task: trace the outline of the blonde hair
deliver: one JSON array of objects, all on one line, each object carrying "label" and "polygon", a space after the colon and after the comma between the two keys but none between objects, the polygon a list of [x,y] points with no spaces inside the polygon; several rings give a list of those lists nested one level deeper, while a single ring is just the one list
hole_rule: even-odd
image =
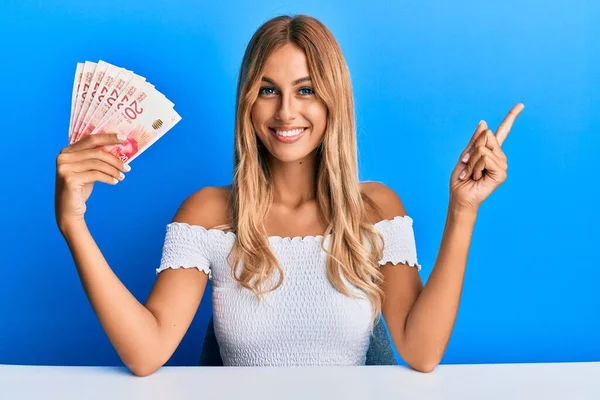
[{"label": "blonde hair", "polygon": [[[383,238],[368,220],[365,203],[377,210],[377,205],[361,192],[358,177],[356,131],[352,90],[349,72],[340,47],[331,33],[320,21],[305,15],[275,17],[263,24],[251,38],[243,58],[237,86],[235,125],[234,172],[229,204],[230,224],[216,227],[236,232],[236,240],[229,257],[233,275],[239,283],[260,298],[263,294],[277,289],[283,282],[283,270],[269,246],[268,235],[263,224],[272,204],[273,190],[266,149],[258,139],[251,120],[252,107],[258,96],[265,62],[271,53],[290,42],[304,51],[317,98],[327,107],[327,123],[323,140],[316,151],[316,195],[319,211],[327,224],[320,246],[327,254],[327,271],[329,280],[338,291],[349,296],[357,297],[357,290],[350,291],[343,279],[358,288],[361,295],[369,299],[373,310],[371,330],[381,311],[383,299],[382,278],[378,263],[382,255]],[[272,288],[264,289],[266,282],[272,280],[276,273],[280,278]],[[364,235],[370,243],[371,251],[366,250],[361,239]],[[324,241],[330,235],[330,250],[324,248]]]}]

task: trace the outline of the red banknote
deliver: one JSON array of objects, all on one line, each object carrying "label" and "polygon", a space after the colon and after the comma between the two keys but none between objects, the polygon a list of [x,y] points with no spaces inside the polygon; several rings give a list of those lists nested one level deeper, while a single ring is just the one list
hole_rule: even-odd
[{"label": "red banknote", "polygon": [[72,94],[69,136],[69,143],[72,144],[90,135],[110,133],[119,133],[128,137],[124,143],[114,146],[104,146],[105,149],[127,163],[136,158],[181,120],[181,116],[174,110],[174,104],[143,77],[131,71],[100,60],[96,62],[77,63]]}]

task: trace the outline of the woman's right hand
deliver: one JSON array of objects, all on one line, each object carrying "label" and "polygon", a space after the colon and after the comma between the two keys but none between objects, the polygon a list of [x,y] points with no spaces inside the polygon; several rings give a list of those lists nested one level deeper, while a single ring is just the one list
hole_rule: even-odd
[{"label": "woman's right hand", "polygon": [[120,139],[115,133],[91,135],[62,149],[56,160],[55,212],[57,224],[61,230],[68,225],[83,220],[86,209],[86,201],[90,196],[93,189],[93,185],[96,181],[114,185],[125,178],[121,171],[128,172],[131,168],[116,157],[100,147],[102,146],[123,143],[126,139]]}]

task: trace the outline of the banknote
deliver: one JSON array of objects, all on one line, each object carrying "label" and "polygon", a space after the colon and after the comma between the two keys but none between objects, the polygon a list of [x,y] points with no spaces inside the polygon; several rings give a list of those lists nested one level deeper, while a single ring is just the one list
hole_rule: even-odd
[{"label": "banknote", "polygon": [[[82,75],[78,89],[77,96],[74,107],[74,118],[73,127],[76,125],[79,112],[89,89],[97,63],[88,61],[86,61],[83,68]],[[72,129],[69,136],[73,136],[73,131]]]},{"label": "banknote", "polygon": [[98,92],[101,84],[107,82],[107,77],[112,83],[120,71],[120,68],[100,60],[97,65],[91,84],[90,90],[86,96],[83,103],[75,126],[73,131],[75,136],[78,135],[85,121],[85,116],[90,116],[93,112],[97,105],[96,101]]},{"label": "banknote", "polygon": [[90,82],[87,91],[82,94],[83,100],[81,104],[80,108],[73,130],[73,134],[77,136],[77,133],[93,97],[98,85],[103,78],[107,68],[108,68],[108,64],[100,59],[96,65]]},{"label": "banknote", "polygon": [[73,86],[72,90],[71,109],[70,115],[69,130],[68,134],[71,135],[73,124],[74,115],[76,99],[77,99],[78,90],[82,75],[84,63],[77,62]]},{"label": "banknote", "polygon": [[173,108],[171,102],[154,89],[138,94],[134,100],[122,107],[94,134],[111,133],[117,133],[124,134],[127,138],[125,142],[116,145],[104,146],[105,149],[125,163],[129,163],[141,154],[182,119]]},{"label": "banknote", "polygon": [[[88,114],[81,125],[77,134],[73,137],[73,141],[77,141],[90,134],[104,117],[106,113],[112,106],[133,78],[135,74],[131,71],[123,69],[110,83],[111,76],[107,73],[108,77],[106,85],[101,87],[99,92],[90,106],[94,110],[88,110]],[[144,80],[143,76],[138,78]]]},{"label": "banknote", "polygon": [[109,120],[124,106],[138,97],[145,99],[149,92],[153,92],[153,96],[163,97],[173,108],[174,104],[171,102],[151,84],[142,77],[138,78],[134,77],[123,91],[121,95],[115,100],[110,108],[106,112],[103,118],[99,121],[94,130],[89,133],[93,134],[95,130],[101,129],[103,125]]},{"label": "banknote", "polygon": [[77,63],[73,85],[69,129],[69,142],[72,144],[90,135],[113,133],[120,133],[127,137],[126,141],[117,145],[106,146],[102,148],[128,164],[146,150],[181,120],[181,116],[175,111],[173,102],[171,101],[143,76],[137,74],[130,70],[100,60],[96,63],[88,61]]},{"label": "banknote", "polygon": [[82,138],[94,133],[102,128],[103,124],[107,123],[116,112],[126,103],[130,103],[140,91],[145,92],[152,89],[149,83],[147,83],[144,77],[138,76],[133,76],[117,96],[107,96],[98,108],[99,111],[96,116],[92,118],[89,125],[82,134],[78,136],[77,140],[81,140]]}]

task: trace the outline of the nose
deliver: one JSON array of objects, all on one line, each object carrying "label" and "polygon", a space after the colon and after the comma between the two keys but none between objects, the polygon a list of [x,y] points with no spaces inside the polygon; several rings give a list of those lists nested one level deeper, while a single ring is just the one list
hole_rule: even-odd
[{"label": "nose", "polygon": [[280,99],[276,112],[275,119],[285,122],[294,120],[296,116],[296,109],[295,100],[293,96],[288,94],[283,94]]}]

